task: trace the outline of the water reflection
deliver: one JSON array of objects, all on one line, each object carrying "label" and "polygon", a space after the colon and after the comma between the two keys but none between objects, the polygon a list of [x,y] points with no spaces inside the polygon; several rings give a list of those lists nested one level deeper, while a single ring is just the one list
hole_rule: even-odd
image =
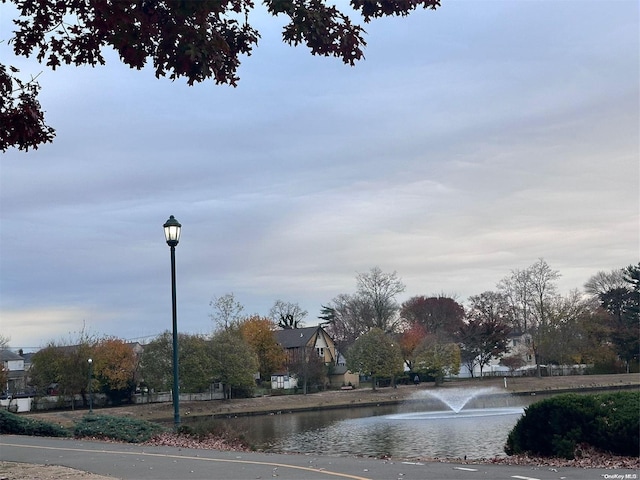
[{"label": "water reflection", "polygon": [[426,410],[423,402],[399,406],[345,409],[275,415],[259,417],[248,417],[226,420],[234,430],[243,432],[255,447],[264,451],[332,455],[388,456],[411,459],[440,457],[445,458],[466,457],[471,459],[504,456],[503,447],[509,432],[523,412],[523,406],[515,406],[512,398],[496,402],[493,398],[486,409],[487,402],[482,399],[459,413],[442,409],[442,405],[428,406],[436,410]]},{"label": "water reflection", "polygon": [[493,412],[481,411],[457,414],[446,411],[408,414],[396,414],[338,421],[325,427],[296,433],[282,438],[271,445],[270,450],[277,451],[335,455],[345,454],[371,456],[387,456],[407,458],[454,457],[483,458],[497,456],[504,456],[503,447],[508,433],[522,413],[522,409],[511,408]]}]

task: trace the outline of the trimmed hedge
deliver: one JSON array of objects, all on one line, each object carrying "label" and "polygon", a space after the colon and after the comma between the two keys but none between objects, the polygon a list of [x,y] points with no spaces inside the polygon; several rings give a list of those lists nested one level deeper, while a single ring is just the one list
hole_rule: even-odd
[{"label": "trimmed hedge", "polygon": [[75,426],[73,431],[53,423],[33,419],[12,413],[5,410],[0,410],[0,434],[9,434],[33,436],[68,437],[74,435],[78,437],[90,437],[107,438],[119,441],[134,443],[144,442],[165,429],[161,426],[148,421],[100,415],[86,415]]},{"label": "trimmed hedge", "polygon": [[71,437],[71,433],[68,429],[52,423],[21,416],[4,410],[0,410],[0,434],[9,434],[33,436],[64,437]]},{"label": "trimmed hedge", "polygon": [[504,451],[509,455],[526,453],[541,456],[573,459],[577,445],[584,443],[601,450],[618,455],[637,456],[640,449],[640,391],[591,395],[565,394],[556,396],[530,405],[509,434]]},{"label": "trimmed hedge", "polygon": [[76,437],[88,437],[107,438],[130,443],[136,443],[145,442],[155,435],[163,431],[165,429],[158,424],[142,420],[119,417],[100,415],[85,415],[75,426],[74,433]]}]

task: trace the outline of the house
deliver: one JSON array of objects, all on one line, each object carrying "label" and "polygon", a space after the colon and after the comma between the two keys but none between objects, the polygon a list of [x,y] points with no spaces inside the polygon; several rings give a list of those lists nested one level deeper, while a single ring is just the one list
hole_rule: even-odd
[{"label": "house", "polygon": [[25,372],[29,372],[31,368],[32,364],[32,358],[35,353],[36,352],[30,352],[24,353],[22,349],[18,350],[18,354],[22,356],[24,360],[24,368]]},{"label": "house", "polygon": [[354,388],[359,386],[360,378],[360,374],[351,372],[346,365],[346,358],[339,351],[336,365],[330,368],[329,373],[330,386],[335,388],[348,387]]},{"label": "house", "polygon": [[323,361],[327,365],[335,364],[337,357],[335,345],[334,341],[324,329],[319,326],[305,328],[278,330],[275,333],[276,341],[285,349],[287,357],[286,363],[290,365],[308,357],[311,352],[315,352]]},{"label": "house", "polygon": [[337,365],[329,370],[329,378],[330,386],[336,388],[347,387],[355,387],[359,386],[360,375],[356,373],[353,373],[347,369],[346,365]]},{"label": "house", "polygon": [[[315,353],[329,369],[328,377],[331,386],[339,387],[346,385],[358,386],[359,376],[348,371],[344,363],[344,358],[339,353],[331,336],[320,326],[302,328],[279,330],[275,332],[276,341],[285,349],[287,356],[286,365],[292,365],[303,359],[307,359],[311,353]],[[272,388],[285,388],[285,384],[293,385],[294,380],[289,376],[288,372],[280,372],[272,376]]]},{"label": "house", "polygon": [[9,395],[15,395],[19,393],[24,393],[26,385],[25,378],[25,370],[24,359],[22,356],[7,349],[2,349],[0,352],[0,360],[2,363],[2,369],[7,375],[7,380],[6,385],[0,386],[0,390]]},{"label": "house", "polygon": [[[535,368],[535,359],[533,354],[532,341],[530,334],[514,330],[508,335],[508,351],[499,358],[492,357],[488,363],[482,368],[482,376],[521,376]],[[460,371],[457,378],[468,378],[472,376],[471,373],[466,365],[461,365]],[[515,358],[511,368],[503,363],[503,359],[512,357]],[[481,373],[479,365],[475,365],[473,377],[480,377]]]}]

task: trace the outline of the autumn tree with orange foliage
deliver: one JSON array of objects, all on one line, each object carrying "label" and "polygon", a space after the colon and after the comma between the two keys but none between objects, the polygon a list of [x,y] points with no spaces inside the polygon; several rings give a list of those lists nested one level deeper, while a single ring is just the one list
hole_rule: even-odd
[{"label": "autumn tree with orange foliage", "polygon": [[243,320],[240,324],[240,332],[246,343],[250,345],[253,350],[258,357],[260,377],[264,380],[270,380],[272,374],[277,371],[283,368],[286,357],[283,348],[277,343],[274,332],[276,329],[276,324],[271,319],[255,315]]},{"label": "autumn tree with orange foliage", "polygon": [[107,337],[102,339],[95,345],[93,353],[94,389],[103,391],[113,402],[118,403],[125,399],[132,393],[135,388],[135,375],[137,371],[138,363],[137,357],[130,345],[120,339],[112,337]]},{"label": "autumn tree with orange foliage", "polygon": [[400,334],[399,342],[404,362],[409,370],[412,370],[415,362],[415,353],[416,349],[421,343],[427,335],[425,328],[420,323],[415,323]]}]

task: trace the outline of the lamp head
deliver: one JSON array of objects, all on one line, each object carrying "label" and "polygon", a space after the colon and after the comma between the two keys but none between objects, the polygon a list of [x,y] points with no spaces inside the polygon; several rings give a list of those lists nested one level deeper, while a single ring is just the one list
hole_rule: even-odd
[{"label": "lamp head", "polygon": [[171,247],[175,247],[179,242],[181,231],[181,224],[177,221],[173,215],[171,215],[167,222],[163,225],[164,229],[165,237],[167,244]]}]

